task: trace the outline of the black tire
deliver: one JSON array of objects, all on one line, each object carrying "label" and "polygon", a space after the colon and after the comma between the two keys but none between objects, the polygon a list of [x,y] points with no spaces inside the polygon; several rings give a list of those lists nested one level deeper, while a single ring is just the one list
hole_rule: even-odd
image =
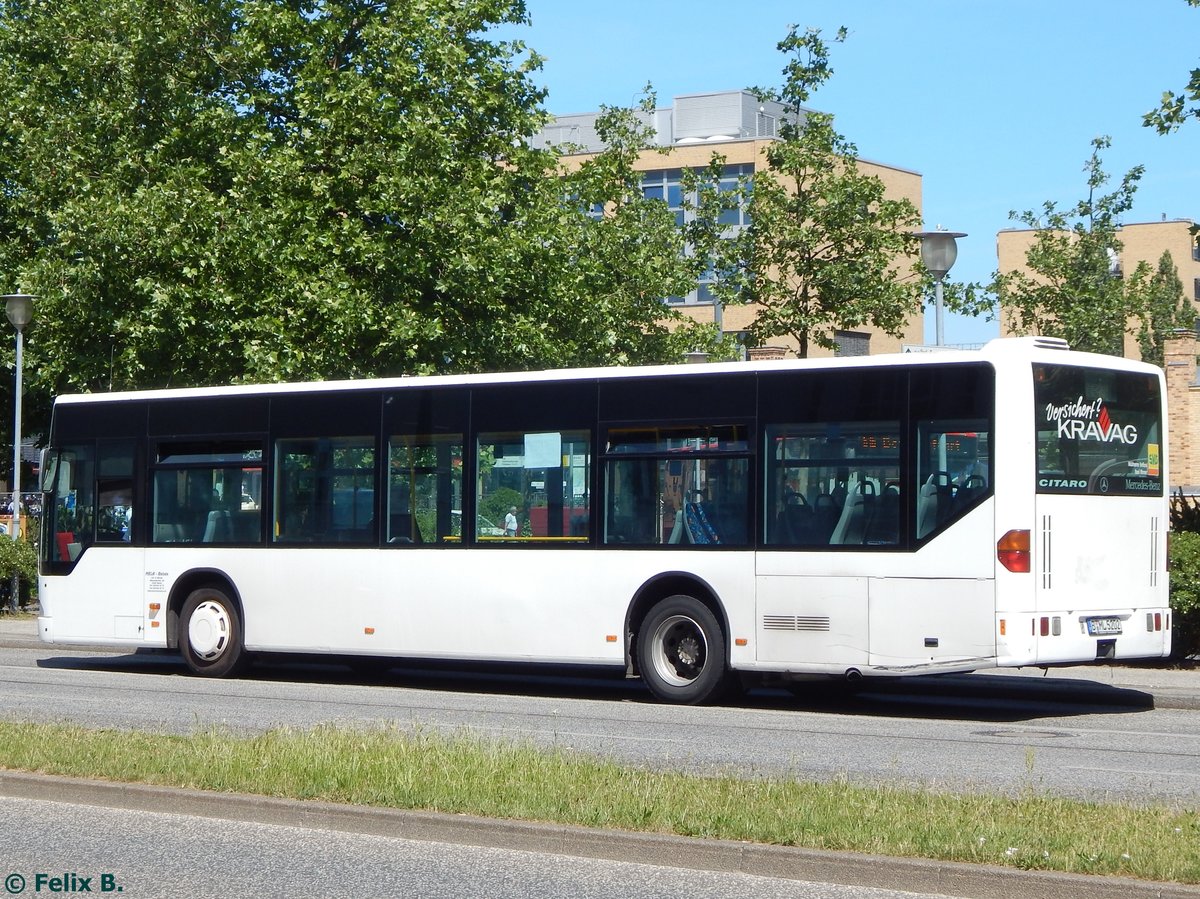
[{"label": "black tire", "polygon": [[184,602],[180,617],[179,646],[183,659],[193,674],[211,677],[225,677],[234,675],[245,669],[249,660],[243,644],[242,624],[238,607],[221,589],[214,587],[201,587],[190,594]]},{"label": "black tire", "polygon": [[637,656],[640,675],[652,693],[661,700],[679,704],[701,704],[723,696],[729,680],[726,664],[726,639],[718,621],[710,609],[692,596],[676,595],[663,600],[653,607],[641,626],[637,641]]}]

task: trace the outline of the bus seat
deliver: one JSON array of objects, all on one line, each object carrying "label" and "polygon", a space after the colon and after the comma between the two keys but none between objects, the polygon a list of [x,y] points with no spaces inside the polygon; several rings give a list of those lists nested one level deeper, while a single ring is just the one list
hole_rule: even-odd
[{"label": "bus seat", "polygon": [[154,544],[188,542],[188,537],[185,533],[184,527],[178,523],[171,522],[169,523],[155,523],[154,528],[153,540]]},{"label": "bus seat", "polygon": [[685,526],[690,542],[697,545],[714,545],[722,543],[720,537],[705,508],[705,504],[701,502],[688,502],[684,506]]},{"label": "bus seat", "polygon": [[829,540],[830,544],[842,545],[847,544],[862,544],[864,540],[868,505],[873,495],[868,488],[872,486],[868,483],[859,483],[854,491],[847,494],[840,517]]},{"label": "bus seat", "polygon": [[215,510],[208,513],[207,520],[202,542],[209,543],[227,543],[232,541],[232,532],[228,512],[221,510]]},{"label": "bus seat", "polygon": [[791,494],[776,519],[776,531],[772,543],[792,545],[805,545],[813,542],[814,513],[801,494]]},{"label": "bus seat", "polygon": [[676,512],[673,526],[667,542],[669,544],[678,544],[682,542],[685,535],[685,515],[682,509]]},{"label": "bus seat", "polygon": [[974,474],[967,477],[955,493],[955,506],[964,508],[972,504],[977,497],[983,493],[986,488],[986,479],[980,475]]},{"label": "bus seat", "polygon": [[71,543],[75,542],[75,536],[73,532],[56,532],[56,542],[58,553],[57,559],[62,560],[69,560],[70,558],[68,547]]},{"label": "bus seat", "polygon": [[824,544],[828,543],[841,515],[841,509],[836,503],[832,495],[825,493],[820,493],[815,499],[813,505],[814,510],[813,515],[812,542],[816,544]]},{"label": "bus seat", "polygon": [[917,512],[917,537],[921,538],[933,532],[941,522],[943,517],[947,514],[950,497],[950,480],[947,472],[938,471],[932,473],[918,491]]},{"label": "bus seat", "polygon": [[416,521],[409,512],[392,512],[389,517],[389,525],[388,542],[394,544],[400,544],[421,543],[422,541]]},{"label": "bus seat", "polygon": [[900,505],[900,491],[896,484],[888,484],[878,499],[873,513],[868,520],[864,540],[867,544],[880,545],[890,545],[898,543],[899,537]]},{"label": "bus seat", "polygon": [[261,540],[260,528],[261,514],[259,510],[239,510],[233,513],[233,532],[232,536],[235,541],[241,543],[255,543]]}]

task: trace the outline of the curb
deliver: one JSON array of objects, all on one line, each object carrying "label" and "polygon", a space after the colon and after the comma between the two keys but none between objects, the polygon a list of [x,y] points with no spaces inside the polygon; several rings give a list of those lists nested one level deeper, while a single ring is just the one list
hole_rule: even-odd
[{"label": "curb", "polygon": [[812,882],[938,894],[971,899],[1198,899],[1200,887],[1123,878],[1028,871],[1001,867],[802,849],[789,847],[493,819],[419,811],[383,809],[256,796],[99,781],[0,770],[0,796],[178,814],[225,820],[321,829],[394,838],[628,862]]}]

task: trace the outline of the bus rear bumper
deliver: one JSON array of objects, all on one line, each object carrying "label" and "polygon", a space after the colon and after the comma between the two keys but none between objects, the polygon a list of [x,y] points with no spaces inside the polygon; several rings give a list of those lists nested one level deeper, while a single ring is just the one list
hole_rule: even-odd
[{"label": "bus rear bumper", "polygon": [[1009,619],[1008,637],[1000,637],[997,663],[1001,667],[1039,666],[1121,661],[1169,657],[1172,648],[1171,610],[1167,608],[1142,608],[1114,611],[1078,612],[1053,611],[1021,616],[998,616]]}]

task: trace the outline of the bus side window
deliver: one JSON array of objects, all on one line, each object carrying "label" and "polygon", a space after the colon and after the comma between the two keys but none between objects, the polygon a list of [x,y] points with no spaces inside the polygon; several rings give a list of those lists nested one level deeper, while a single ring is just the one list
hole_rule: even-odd
[{"label": "bus side window", "polygon": [[227,446],[214,443],[184,447],[160,447],[159,469],[153,475],[152,526],[150,538],[153,543],[187,543],[248,544],[261,542],[262,520],[261,504],[255,497],[261,495],[261,444],[247,450],[241,445]]},{"label": "bus side window", "polygon": [[132,520],[134,457],[134,445],[132,441],[109,441],[103,440],[98,443],[96,541],[110,543],[130,542],[130,528]]},{"label": "bus side window", "polygon": [[385,542],[394,546],[453,543],[461,543],[461,514],[462,490],[463,436],[457,435],[416,435],[394,436],[389,439],[388,479]]},{"label": "bus side window", "polygon": [[746,546],[750,541],[748,526],[750,479],[746,427],[736,425],[682,426],[675,428],[613,428],[608,434],[604,543],[611,544],[701,546]]},{"label": "bus side window", "polygon": [[524,431],[479,433],[476,446],[477,486],[474,542],[513,546],[540,543],[583,544],[588,542],[589,532],[588,508],[591,461],[591,432],[583,430],[565,430],[560,432]]},{"label": "bus side window", "polygon": [[766,491],[764,532],[767,545],[801,547],[848,546],[893,546],[899,543],[901,498],[900,475],[900,428],[898,420],[863,422],[826,422],[767,426],[765,433]]},{"label": "bus side window", "polygon": [[370,544],[375,542],[375,438],[364,436],[285,439],[276,440],[275,493],[275,541],[280,542],[300,542]]},{"label": "bus side window", "polygon": [[991,492],[991,466],[989,432],[986,420],[972,419],[918,421],[918,452],[915,488],[917,492],[916,521],[916,537],[920,539],[933,535],[966,513]]}]

